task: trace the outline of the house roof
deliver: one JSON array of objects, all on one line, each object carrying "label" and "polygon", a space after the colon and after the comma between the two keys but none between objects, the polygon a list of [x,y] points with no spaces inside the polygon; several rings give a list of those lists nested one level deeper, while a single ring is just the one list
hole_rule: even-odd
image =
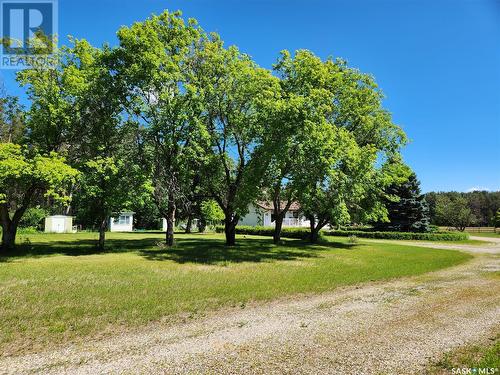
[{"label": "house roof", "polygon": [[[267,201],[258,201],[257,203],[256,201],[257,206],[258,206],[266,210],[273,210],[274,208],[273,202]],[[292,202],[290,206],[289,211],[299,211],[300,209],[300,204],[297,202]],[[284,209],[286,205],[289,202],[285,201],[281,201],[283,202],[280,202],[280,210]]]}]

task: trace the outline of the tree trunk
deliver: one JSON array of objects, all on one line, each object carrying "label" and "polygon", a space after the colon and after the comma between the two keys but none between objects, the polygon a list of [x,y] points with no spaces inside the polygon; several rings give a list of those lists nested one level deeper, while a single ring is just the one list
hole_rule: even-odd
[{"label": "tree trunk", "polygon": [[315,243],[317,243],[318,239],[319,229],[317,228],[315,228],[311,230],[310,237],[310,242],[314,244]]},{"label": "tree trunk", "polygon": [[311,243],[316,243],[318,239],[319,226],[320,225],[316,226],[316,221],[313,215],[309,217],[310,225],[310,234],[309,238]]},{"label": "tree trunk", "polygon": [[275,226],[273,234],[273,240],[274,244],[279,244],[281,236],[282,227],[284,215],[280,214],[279,214],[275,216]]},{"label": "tree trunk", "polygon": [[172,194],[169,195],[169,200],[168,204],[166,221],[167,221],[166,241],[166,245],[170,247],[174,245],[174,234],[175,218],[176,206]]},{"label": "tree trunk", "polygon": [[191,233],[192,227],[192,216],[191,213],[188,217],[186,224],[185,233]]},{"label": "tree trunk", "polygon": [[99,237],[97,247],[100,251],[104,250],[105,238],[105,233],[107,226],[107,219],[105,218],[101,220],[99,227]]},{"label": "tree trunk", "polygon": [[1,247],[4,252],[10,250],[12,250],[15,246],[15,242],[17,230],[17,225],[11,222],[12,223],[2,223],[2,238]]},{"label": "tree trunk", "polygon": [[273,202],[273,210],[275,218],[275,226],[273,234],[273,240],[274,244],[279,244],[281,237],[281,233],[284,219],[286,214],[290,208],[292,203],[292,196],[293,195],[289,194],[287,202],[283,208],[281,206],[281,201],[280,197],[281,191],[278,184],[274,191]]},{"label": "tree trunk", "polygon": [[200,233],[204,233],[206,229],[206,222],[204,218],[200,218],[198,222],[198,230]]},{"label": "tree trunk", "polygon": [[226,245],[229,246],[233,246],[235,245],[236,225],[238,221],[238,217],[231,214],[230,215],[226,215],[225,222],[225,229]]}]

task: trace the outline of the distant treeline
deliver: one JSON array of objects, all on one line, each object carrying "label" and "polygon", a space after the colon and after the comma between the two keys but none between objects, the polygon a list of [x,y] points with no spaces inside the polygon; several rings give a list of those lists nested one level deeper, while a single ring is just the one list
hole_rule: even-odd
[{"label": "distant treeline", "polygon": [[475,226],[494,226],[494,220],[496,212],[500,209],[500,191],[493,192],[483,191],[475,191],[466,193],[456,192],[431,192],[424,194],[429,207],[429,211],[431,224],[438,225],[448,225],[444,222],[436,215],[436,201],[439,196],[446,196],[451,199],[461,196],[466,200],[468,207],[472,212],[474,216],[474,220],[472,224]]}]

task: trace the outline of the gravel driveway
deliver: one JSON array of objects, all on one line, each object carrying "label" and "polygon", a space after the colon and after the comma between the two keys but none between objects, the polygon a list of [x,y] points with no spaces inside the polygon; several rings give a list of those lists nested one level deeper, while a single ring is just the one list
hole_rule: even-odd
[{"label": "gravel driveway", "polygon": [[420,276],[386,282],[379,282],[338,289],[333,292],[311,296],[296,297],[224,311],[182,325],[170,326],[152,325],[140,332],[118,335],[114,338],[42,353],[15,357],[0,358],[0,373],[87,374],[115,373],[176,374],[220,373],[227,374],[421,374],[428,361],[439,357],[442,353],[459,345],[493,336],[500,331],[500,283],[491,272],[500,270],[500,242],[493,245],[473,246],[476,258],[464,265]]}]

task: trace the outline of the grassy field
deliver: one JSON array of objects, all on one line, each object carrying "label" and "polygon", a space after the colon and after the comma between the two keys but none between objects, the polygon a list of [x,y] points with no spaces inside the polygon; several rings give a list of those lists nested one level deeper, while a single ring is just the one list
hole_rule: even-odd
[{"label": "grassy field", "polygon": [[208,234],[179,235],[176,246],[170,250],[156,244],[164,237],[159,233],[109,233],[107,241],[108,250],[104,253],[94,252],[93,242],[98,236],[94,233],[53,235],[39,234],[20,236],[20,248],[15,253],[0,257],[0,353],[9,354],[40,350],[46,347],[137,327],[152,321],[174,322],[192,318],[211,310],[227,307],[243,308],[247,302],[271,299],[287,295],[323,292],[343,285],[419,274],[465,262],[470,256],[460,252],[405,246],[398,244],[370,243],[348,244],[347,239],[337,238],[321,245],[311,246],[297,240],[287,240],[283,246],[275,247],[270,238],[239,236],[237,248],[225,248],[222,235]]},{"label": "grassy field", "polygon": [[472,239],[453,241],[439,241],[417,240],[393,240],[389,239],[385,240],[373,239],[358,238],[358,241],[363,242],[376,242],[381,241],[385,242],[398,243],[410,242],[415,243],[424,243],[426,244],[431,243],[435,244],[456,245],[454,244],[461,245],[475,245],[479,246],[484,245],[488,241],[480,240],[470,240]]},{"label": "grassy field", "polygon": [[431,375],[439,375],[450,374],[453,369],[477,369],[472,374],[487,373],[485,372],[479,372],[479,369],[491,369],[488,373],[493,374],[498,372],[500,368],[500,335],[487,342],[481,344],[464,346],[445,354],[441,359],[430,366],[427,373]]},{"label": "grassy field", "polygon": [[500,232],[495,233],[493,232],[468,232],[470,236],[484,237],[495,238],[500,238]]}]

